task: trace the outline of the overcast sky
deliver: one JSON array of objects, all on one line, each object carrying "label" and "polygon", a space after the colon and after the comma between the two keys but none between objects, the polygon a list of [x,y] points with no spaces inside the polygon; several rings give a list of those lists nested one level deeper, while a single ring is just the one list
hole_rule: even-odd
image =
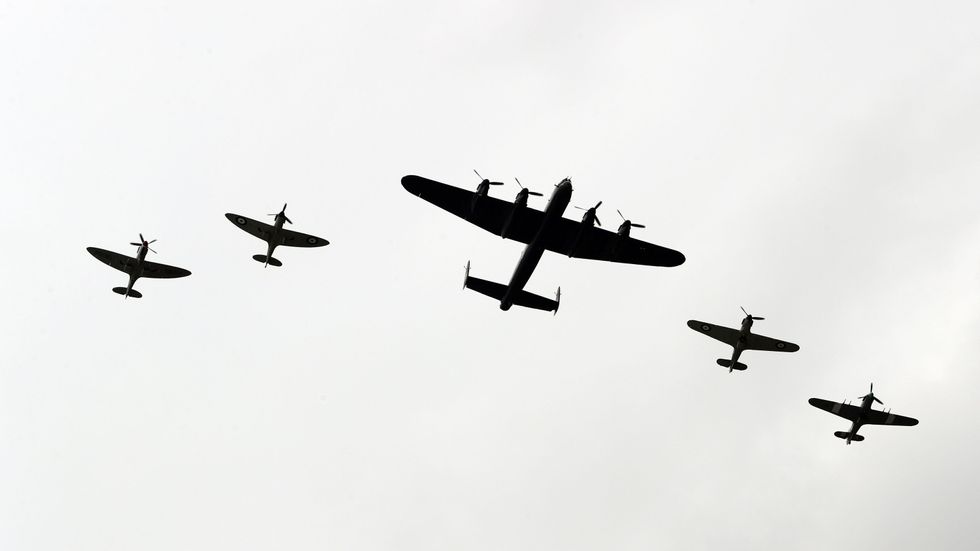
[{"label": "overcast sky", "polygon": [[[980,10],[975,2],[222,2],[32,1],[0,2],[0,225],[6,258],[0,265],[0,548],[14,550],[393,550],[906,549],[976,549],[980,446],[976,393],[980,380]],[[633,235],[684,252],[688,262],[669,270],[545,256],[526,289],[546,296],[563,287],[559,315],[517,308],[502,313],[492,299],[460,288],[467,259],[478,277],[506,283],[523,246],[494,236],[404,192],[398,180],[408,173],[474,189],[473,170],[546,193],[566,175],[574,182],[573,206],[603,202],[599,219],[615,228],[617,208],[646,227]],[[748,370],[731,374],[713,363],[731,349],[686,328],[688,318],[737,327],[741,306],[762,317],[757,332],[801,344],[798,354],[745,353]],[[872,381],[885,406],[922,421],[916,428],[865,427],[866,441],[847,446],[832,434],[849,423],[806,404],[809,397],[858,399]],[[262,219],[288,201],[292,228],[331,240],[328,248],[277,250],[284,267],[264,269],[249,257],[265,246],[224,219],[225,211]],[[139,281],[144,298],[125,300],[109,291],[127,278],[88,255],[87,245],[133,254],[138,232],[158,241],[151,259],[190,269],[189,279]],[[491,190],[511,200],[517,186]]]}]

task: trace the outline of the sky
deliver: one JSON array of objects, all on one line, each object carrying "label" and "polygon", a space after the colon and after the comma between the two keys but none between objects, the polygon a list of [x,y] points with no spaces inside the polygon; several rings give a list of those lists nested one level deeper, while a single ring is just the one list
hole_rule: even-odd
[{"label": "sky", "polygon": [[[977,548],[980,499],[980,422],[975,414],[980,328],[980,36],[974,2],[252,2],[58,1],[0,2],[0,193],[6,262],[0,263],[0,548],[16,550],[294,549],[405,550],[678,549]],[[630,266],[545,255],[526,289],[545,296],[563,288],[558,315],[517,308],[502,313],[492,299],[460,289],[467,260],[474,276],[506,283],[523,247],[485,232],[405,192],[399,178],[412,173],[472,190],[478,182],[472,170],[509,184],[491,194],[512,200],[516,178],[541,193],[570,176],[576,205],[594,205],[607,228],[617,226],[616,209],[645,226],[633,236],[684,252],[688,261],[677,269]],[[746,352],[747,371],[731,373],[713,363],[731,350],[685,327],[688,318],[737,327],[742,307],[764,318],[753,330],[801,345],[798,354]],[[284,267],[264,269],[249,257],[265,246],[224,219],[226,211],[260,219],[287,202],[294,229],[331,240],[328,248],[277,250]],[[88,245],[130,254],[139,233],[157,240],[152,260],[190,269],[188,279],[138,281],[143,299],[123,299],[109,290],[127,279],[87,254]],[[808,397],[857,401],[872,381],[886,408],[921,420],[917,427],[864,427],[865,441],[848,446],[832,435],[850,424],[807,405]]]}]

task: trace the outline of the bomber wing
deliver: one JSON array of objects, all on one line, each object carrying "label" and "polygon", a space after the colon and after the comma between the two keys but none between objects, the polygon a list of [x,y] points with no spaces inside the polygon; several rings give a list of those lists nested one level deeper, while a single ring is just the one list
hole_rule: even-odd
[{"label": "bomber wing", "polygon": [[144,261],[141,276],[149,278],[177,278],[189,276],[191,272],[185,269],[148,261]]},{"label": "bomber wing", "polygon": [[271,236],[274,230],[274,226],[239,215],[231,213],[225,213],[226,218],[244,231],[254,236],[267,241]]},{"label": "bomber wing", "polygon": [[477,197],[476,193],[418,176],[410,175],[402,178],[402,186],[412,194],[478,226],[494,234],[499,236],[513,213],[513,217],[507,231],[507,237],[527,244],[534,239],[544,220],[543,212],[526,206],[518,207],[513,203],[489,196]]},{"label": "bomber wing", "polygon": [[86,250],[96,258],[107,265],[123,272],[129,274],[131,270],[136,264],[136,259],[122,254],[94,247],[88,247]]},{"label": "bomber wing", "polygon": [[735,346],[740,334],[738,330],[722,326],[715,325],[695,320],[688,320],[687,325],[692,329],[722,342],[731,346]]},{"label": "bomber wing", "polygon": [[584,225],[580,222],[562,218],[545,243],[547,249],[570,257],[642,265],[669,267],[677,266],[685,262],[685,256],[678,251],[625,236],[597,227]]},{"label": "bomber wing", "polygon": [[918,424],[918,420],[913,418],[898,415],[883,411],[873,410],[868,412],[863,421],[865,424],[884,425],[913,426]]},{"label": "bomber wing", "polygon": [[329,241],[318,237],[286,229],[281,229],[281,241],[280,245],[296,247],[321,247],[329,244]]},{"label": "bomber wing", "polygon": [[751,333],[747,336],[746,345],[746,349],[768,351],[794,352],[799,350],[799,346],[795,344],[756,334]]},{"label": "bomber wing", "polygon": [[807,401],[813,406],[852,421],[856,421],[860,415],[861,408],[857,406],[849,404],[845,404],[817,398],[812,398]]}]

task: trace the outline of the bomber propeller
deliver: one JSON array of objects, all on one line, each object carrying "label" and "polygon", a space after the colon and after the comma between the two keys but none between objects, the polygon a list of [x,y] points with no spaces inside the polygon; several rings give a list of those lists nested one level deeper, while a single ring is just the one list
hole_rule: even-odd
[{"label": "bomber propeller", "polygon": [[526,191],[526,195],[537,196],[543,196],[543,194],[539,192],[535,192],[530,190],[522,185],[519,180],[515,176],[515,180],[517,184],[521,189],[522,191],[518,193],[525,193]]},{"label": "bomber propeller", "polygon": [[626,225],[629,227],[645,228],[646,226],[642,224],[636,223],[634,223],[630,220],[625,218],[619,209],[617,209],[617,212],[621,217]]},{"label": "bomber propeller", "polygon": [[477,169],[473,169],[474,173],[482,180],[481,184],[495,185],[494,186],[504,185],[503,182],[492,182],[488,179],[482,177],[476,170]]},{"label": "bomber propeller", "polygon": [[146,246],[148,250],[156,254],[156,251],[148,246],[158,240],[156,239],[149,241],[145,240],[141,233],[139,235],[140,239],[140,243],[132,242],[131,241],[131,245],[139,247],[140,246]]},{"label": "bomber propeller", "polygon": [[597,215],[596,210],[601,206],[602,202],[601,199],[595,206],[588,209],[576,206],[575,208],[586,212],[585,219],[591,218],[601,227],[602,225]]}]

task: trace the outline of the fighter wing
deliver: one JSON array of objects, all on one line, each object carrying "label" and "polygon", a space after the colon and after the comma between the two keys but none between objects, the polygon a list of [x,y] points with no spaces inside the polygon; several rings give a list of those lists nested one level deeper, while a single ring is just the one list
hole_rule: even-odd
[{"label": "fighter wing", "polygon": [[918,424],[918,420],[913,418],[898,415],[887,412],[875,410],[871,410],[865,415],[864,424],[887,425],[913,426]]},{"label": "fighter wing", "polygon": [[642,265],[672,267],[682,264],[686,257],[678,251],[620,235],[597,227],[584,225],[580,222],[562,218],[554,232],[553,231],[544,246],[549,250],[572,257]]},{"label": "fighter wing", "polygon": [[527,244],[533,239],[544,221],[543,213],[530,207],[515,207],[514,203],[488,196],[478,197],[476,193],[414,175],[402,177],[402,185],[407,191],[496,235],[500,236],[509,218],[511,220],[507,230],[507,237]]},{"label": "fighter wing", "polygon": [[142,277],[153,278],[177,278],[189,276],[191,272],[184,269],[163,264],[146,261],[144,259]]},{"label": "fighter wing", "polygon": [[327,240],[298,232],[282,229],[281,231],[282,239],[280,244],[284,246],[303,247],[320,247],[330,244]]},{"label": "fighter wing", "polygon": [[852,421],[857,420],[860,415],[861,408],[855,405],[839,403],[816,398],[811,398],[808,402],[813,406]]},{"label": "fighter wing", "polygon": [[226,213],[226,218],[240,228],[248,233],[261,239],[268,241],[274,230],[273,226],[245,217],[231,213]]},{"label": "fighter wing", "polygon": [[734,347],[739,337],[739,331],[731,328],[710,324],[695,320],[688,320],[687,325],[692,329]]},{"label": "fighter wing", "polygon": [[750,333],[747,337],[746,344],[746,349],[756,350],[771,351],[794,352],[799,350],[799,346],[795,344],[760,335]]},{"label": "fighter wing", "polygon": [[102,249],[89,246],[86,250],[96,258],[107,265],[128,274],[136,262],[135,258],[129,257],[125,255]]}]

